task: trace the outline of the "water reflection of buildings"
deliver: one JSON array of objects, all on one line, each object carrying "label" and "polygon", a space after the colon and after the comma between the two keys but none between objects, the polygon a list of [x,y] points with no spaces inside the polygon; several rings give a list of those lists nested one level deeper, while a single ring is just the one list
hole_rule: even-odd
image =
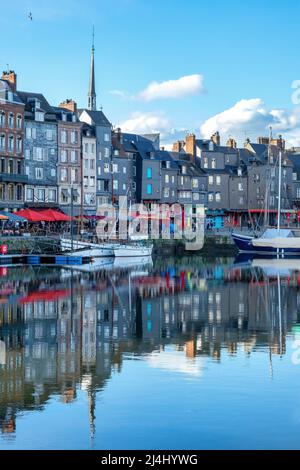
[{"label": "water reflection of buildings", "polygon": [[250,270],[208,267],[187,268],[183,266],[176,269],[164,268],[154,269],[149,275],[138,273],[129,273],[124,270],[114,273],[100,273],[70,276],[68,272],[54,271],[35,270],[26,273],[25,282],[19,283],[17,270],[9,270],[0,282],[0,418],[2,430],[6,435],[13,434],[16,428],[16,417],[22,410],[41,409],[52,394],[59,395],[65,404],[75,401],[78,388],[87,391],[91,432],[94,433],[94,417],[95,393],[103,388],[114,370],[121,370],[124,354],[149,355],[162,351],[169,344],[175,344],[178,351],[183,351],[188,359],[198,356],[207,356],[220,360],[222,353],[234,355],[241,346],[248,355],[256,348],[269,348],[271,354],[285,354],[285,338],[298,318],[300,310],[300,283],[297,274],[282,278],[268,277],[259,269]]}]

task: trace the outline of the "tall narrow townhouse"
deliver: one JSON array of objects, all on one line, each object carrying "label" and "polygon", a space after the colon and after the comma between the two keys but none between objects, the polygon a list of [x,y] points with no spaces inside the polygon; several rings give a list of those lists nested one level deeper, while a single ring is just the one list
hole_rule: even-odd
[{"label": "tall narrow townhouse", "polygon": [[82,211],[82,138],[81,134],[82,124],[79,120],[77,114],[77,107],[75,102],[71,100],[67,100],[55,108],[56,116],[58,123],[58,187],[59,197],[58,199],[60,208],[66,213],[71,214],[72,209],[74,216],[80,215]]},{"label": "tall narrow townhouse", "polygon": [[24,167],[24,105],[20,99],[16,92],[16,83],[17,77],[15,73],[11,71],[3,74],[0,84],[0,208],[3,210],[16,210],[22,207],[24,203],[24,189],[27,178],[25,174]]},{"label": "tall narrow townhouse", "polygon": [[91,216],[96,215],[96,177],[97,173],[96,164],[96,141],[95,128],[84,123],[82,130],[82,153],[83,157],[82,162],[83,195],[83,211],[84,215]]},{"label": "tall narrow townhouse", "polygon": [[110,203],[112,199],[112,128],[111,124],[102,111],[95,111],[86,109],[88,110],[81,110],[79,120],[95,128],[96,146],[96,156],[97,184],[96,188],[97,206],[98,207],[102,204]]},{"label": "tall narrow townhouse", "polygon": [[35,208],[46,208],[57,207],[57,159],[58,155],[57,140],[57,124],[55,112],[43,95],[39,93],[17,92],[25,106],[25,136],[24,143],[25,165],[25,172],[28,179],[25,192],[25,206]]}]

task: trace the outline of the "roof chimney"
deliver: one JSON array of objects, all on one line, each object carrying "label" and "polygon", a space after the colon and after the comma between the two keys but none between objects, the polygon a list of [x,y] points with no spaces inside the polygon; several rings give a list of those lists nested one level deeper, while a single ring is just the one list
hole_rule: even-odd
[{"label": "roof chimney", "polygon": [[72,112],[77,113],[77,104],[74,100],[70,99],[66,99],[65,101],[59,104],[59,106],[60,108],[68,110]]},{"label": "roof chimney", "polygon": [[193,162],[195,161],[196,151],[196,138],[195,134],[190,134],[186,136],[186,153],[190,154],[192,156],[192,160]]},{"label": "roof chimney", "polygon": [[231,138],[229,138],[226,144],[226,146],[232,148],[232,149],[236,149],[237,147],[237,141],[236,143],[235,139]]},{"label": "roof chimney", "polygon": [[220,146],[220,135],[218,131],[216,132],[211,136],[211,140],[213,141],[215,145]]},{"label": "roof chimney", "polygon": [[14,71],[10,70],[11,71],[3,71],[2,78],[2,80],[4,80],[8,82],[14,93],[15,92],[17,91],[17,75]]}]

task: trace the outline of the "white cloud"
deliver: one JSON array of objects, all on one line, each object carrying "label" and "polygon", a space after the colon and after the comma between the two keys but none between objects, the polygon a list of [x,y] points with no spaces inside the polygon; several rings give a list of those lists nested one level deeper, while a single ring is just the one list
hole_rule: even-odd
[{"label": "white cloud", "polygon": [[195,75],[184,76],[178,79],[165,81],[160,83],[155,81],[151,82],[145,89],[138,94],[138,98],[145,101],[150,101],[158,99],[180,98],[185,96],[194,95],[199,93],[203,91],[203,76],[198,74],[193,74]]},{"label": "white cloud", "polygon": [[203,76],[195,73],[194,75],[184,76],[178,79],[161,82],[152,81],[144,90],[134,95],[122,90],[111,90],[110,94],[118,96],[122,98],[134,100],[139,100],[149,102],[155,100],[162,99],[179,98],[192,95],[195,95],[203,91]]},{"label": "white cloud", "polygon": [[124,132],[135,133],[140,134],[151,133],[155,133],[160,132],[162,135],[167,132],[171,127],[169,119],[162,113],[148,113],[134,112],[131,117],[122,123],[118,125],[122,130]]},{"label": "white cloud", "polygon": [[203,138],[210,138],[214,132],[219,131],[223,139],[227,139],[230,134],[241,143],[248,137],[255,141],[257,136],[264,135],[268,135],[270,125],[275,132],[283,135],[289,145],[300,145],[300,109],[296,108],[290,112],[280,109],[276,109],[268,110],[265,105],[262,99],[257,98],[253,99],[243,99],[230,108],[206,120],[202,125],[200,130]]}]

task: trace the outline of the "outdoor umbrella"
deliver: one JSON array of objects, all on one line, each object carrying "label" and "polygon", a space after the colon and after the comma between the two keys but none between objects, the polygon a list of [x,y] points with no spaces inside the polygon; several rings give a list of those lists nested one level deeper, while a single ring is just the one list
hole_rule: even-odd
[{"label": "outdoor umbrella", "polygon": [[53,221],[50,217],[39,212],[35,211],[31,209],[24,209],[17,212],[16,215],[24,218],[27,219],[28,222],[39,222],[43,221],[48,222]]},{"label": "outdoor umbrella", "polygon": [[55,221],[68,222],[72,220],[73,219],[69,216],[59,211],[52,209],[47,209],[39,212],[41,214],[51,218],[51,221]]}]

